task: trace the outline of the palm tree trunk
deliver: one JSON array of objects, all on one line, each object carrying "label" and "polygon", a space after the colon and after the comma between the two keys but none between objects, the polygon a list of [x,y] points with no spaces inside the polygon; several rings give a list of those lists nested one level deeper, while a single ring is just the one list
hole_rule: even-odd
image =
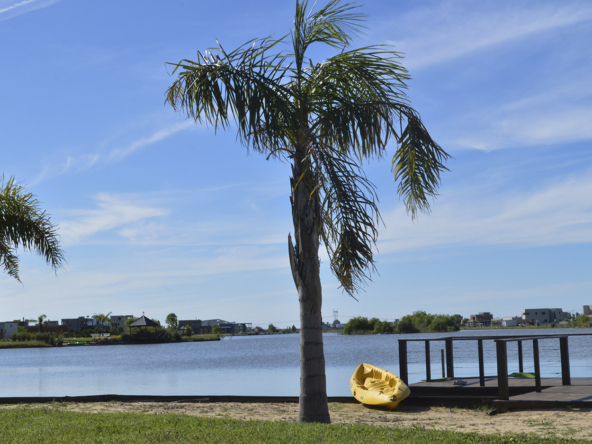
[{"label": "palm tree trunk", "polygon": [[320,279],[320,264],[318,255],[319,243],[317,223],[320,213],[318,200],[315,195],[311,196],[311,192],[307,179],[299,180],[305,168],[303,164],[303,157],[297,154],[294,160],[291,182],[292,190],[291,200],[294,228],[295,246],[289,235],[289,248],[290,264],[300,303],[300,367],[301,371],[299,409],[299,422],[309,422],[330,423],[326,391],[325,365],[322,332],[322,291]]}]

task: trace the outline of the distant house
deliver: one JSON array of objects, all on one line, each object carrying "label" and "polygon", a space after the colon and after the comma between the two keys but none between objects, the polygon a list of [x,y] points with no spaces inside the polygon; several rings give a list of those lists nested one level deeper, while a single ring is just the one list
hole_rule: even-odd
[{"label": "distant house", "polygon": [[261,333],[265,331],[262,327],[257,326],[255,327],[254,327],[253,331],[256,333]]},{"label": "distant house", "polygon": [[503,318],[502,319],[502,326],[505,327],[513,327],[517,326],[521,324],[522,318],[520,317],[505,317]]},{"label": "distant house", "polygon": [[0,322],[0,339],[9,339],[13,333],[18,333],[19,319],[14,321]]},{"label": "distant house", "polygon": [[466,326],[470,327],[489,327],[494,316],[489,312],[481,312],[477,314],[470,315],[470,319]]},{"label": "distant house", "polygon": [[190,326],[195,334],[206,334],[211,333],[213,326],[218,326],[222,328],[223,332],[227,334],[240,333],[244,333],[251,330],[252,324],[250,323],[242,323],[230,322],[220,319],[201,320],[195,319],[197,320],[184,320],[178,321],[179,327]]},{"label": "distant house", "polygon": [[542,324],[552,323],[554,322],[558,323],[563,321],[569,315],[559,308],[534,308],[532,309],[522,309],[522,322],[526,324],[534,325],[538,322]]},{"label": "distant house", "polygon": [[583,314],[587,316],[592,316],[592,305],[584,305],[583,308]]},{"label": "distant house", "polygon": [[211,326],[206,326],[202,325],[202,321],[198,319],[194,320],[178,320],[178,324],[181,329],[191,327],[194,334],[206,334],[211,333]]},{"label": "distant house", "polygon": [[132,315],[111,315],[110,317],[111,327],[115,329],[120,328],[118,327],[124,328],[126,327],[125,322],[125,321],[129,319],[133,319],[135,317]]},{"label": "distant house", "polygon": [[68,326],[68,330],[70,331],[91,329],[95,327],[95,319],[88,317],[81,316],[77,318],[69,318],[61,320],[62,326]]},{"label": "distant house", "polygon": [[37,324],[30,326],[25,327],[27,332],[32,333],[36,333],[41,331],[44,333],[52,333],[59,334],[64,333],[69,331],[68,326],[66,325],[60,325],[58,321],[53,321],[47,320],[42,323],[41,327]]}]

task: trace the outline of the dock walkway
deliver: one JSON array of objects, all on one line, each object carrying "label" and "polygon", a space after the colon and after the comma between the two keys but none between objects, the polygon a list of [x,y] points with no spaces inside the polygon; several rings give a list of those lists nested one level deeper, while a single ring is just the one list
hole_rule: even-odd
[{"label": "dock walkway", "polygon": [[[541,392],[536,392],[536,387],[533,379],[508,378],[509,394],[509,400],[499,400],[498,395],[498,381],[497,376],[485,377],[485,386],[480,386],[480,378],[456,378],[451,380],[424,382],[410,384],[411,394],[408,402],[421,405],[471,406],[485,403],[497,408],[531,409],[536,408],[559,407],[592,407],[592,378],[571,378],[571,385],[563,386],[561,378],[541,378]],[[458,384],[458,380],[465,384]]]}]

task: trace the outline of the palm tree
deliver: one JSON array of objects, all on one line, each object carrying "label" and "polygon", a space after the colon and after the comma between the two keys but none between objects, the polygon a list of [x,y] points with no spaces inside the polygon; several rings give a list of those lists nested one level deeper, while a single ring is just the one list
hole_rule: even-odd
[{"label": "palm tree", "polygon": [[63,252],[59,245],[57,230],[57,226],[51,223],[49,215],[44,211],[40,209],[39,203],[33,194],[25,192],[24,187],[15,183],[14,177],[6,181],[2,178],[0,182],[0,264],[8,274],[20,282],[18,258],[15,251],[19,246],[27,250],[33,250],[43,257],[48,264],[56,271],[61,268],[64,261]]},{"label": "palm tree", "polygon": [[47,316],[44,314],[43,314],[39,316],[38,319],[39,332],[41,333],[42,331],[42,324],[45,319],[47,319]]},{"label": "palm tree", "polygon": [[[294,27],[289,34],[279,39],[253,40],[231,52],[226,52],[220,44],[213,52],[198,53],[197,61],[183,60],[173,65],[178,77],[168,89],[165,101],[191,118],[225,129],[234,121],[237,126],[238,137],[247,147],[265,155],[291,163],[292,170],[290,181],[294,237],[288,236],[289,261],[300,304],[300,336],[301,374],[299,422],[330,422],[327,400],[321,314],[322,296],[320,277],[319,245],[323,243],[328,251],[331,268],[344,290],[353,297],[375,269],[373,251],[377,238],[380,219],[374,185],[367,179],[361,167],[363,160],[385,157],[390,140],[397,144],[391,165],[399,193],[413,218],[421,211],[429,211],[429,198],[436,196],[444,163],[449,156],[430,136],[419,115],[409,104],[405,94],[408,73],[399,62],[401,55],[382,45],[350,50],[351,40],[360,30],[363,17],[352,4],[334,0],[318,10],[308,7],[308,0],[297,0]],[[315,43],[325,44],[337,50],[337,54],[321,63],[314,63],[305,53]],[[273,53],[281,44],[288,44],[288,51]]]},{"label": "palm tree", "polygon": [[101,337],[103,336],[104,330],[104,324],[107,323],[111,326],[111,321],[109,317],[112,312],[107,313],[109,314],[94,314],[93,316],[96,320],[97,324],[101,326]]}]

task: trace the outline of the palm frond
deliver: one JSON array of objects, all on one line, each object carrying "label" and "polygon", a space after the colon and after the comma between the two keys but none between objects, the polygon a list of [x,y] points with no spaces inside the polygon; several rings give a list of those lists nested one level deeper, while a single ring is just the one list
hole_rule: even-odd
[{"label": "palm frond", "polygon": [[450,156],[432,138],[414,110],[408,108],[403,110],[407,121],[399,140],[400,144],[392,159],[392,169],[395,177],[395,181],[399,181],[398,194],[403,198],[407,211],[411,213],[413,219],[417,216],[417,211],[430,212],[429,198],[437,196],[437,189],[440,183],[440,173],[449,169],[443,164]]},{"label": "palm frond", "polygon": [[313,130],[326,143],[334,146],[342,151],[353,150],[360,161],[366,158],[382,155],[391,137],[397,138],[396,125],[401,116],[398,110],[398,106],[406,106],[407,102],[405,81],[409,79],[407,72],[398,62],[399,54],[395,52],[382,50],[379,46],[358,49],[340,54],[313,68],[306,79],[306,91],[309,95],[313,119],[311,123]]},{"label": "palm frond", "polygon": [[352,38],[360,33],[361,23],[367,15],[351,11],[358,8],[354,3],[343,3],[339,0],[332,0],[317,11],[314,11],[317,2],[310,9],[308,0],[297,1],[294,28],[292,35],[294,54],[299,71],[304,61],[304,56],[307,49],[312,43],[323,43],[335,48],[343,48],[349,46]]},{"label": "palm frond", "polygon": [[309,151],[315,173],[315,179],[318,184],[317,188],[321,205],[321,212],[319,232],[330,258],[331,269],[345,291],[352,296],[370,277],[371,272],[375,269],[372,249],[375,245],[378,236],[377,225],[380,219],[374,185],[368,180],[356,162],[346,154],[335,150],[317,141],[312,141]]},{"label": "palm frond", "polygon": [[0,239],[3,247],[0,251],[0,259],[7,272],[12,276],[18,279],[18,263],[14,254],[14,250],[20,247],[30,251],[34,251],[41,255],[50,266],[56,271],[62,267],[64,262],[64,256],[59,244],[59,237],[57,233],[57,226],[52,223],[50,218],[45,211],[40,210],[38,200],[30,193],[26,193],[21,185],[17,185],[12,177],[6,183],[0,182]]},{"label": "palm frond", "polygon": [[178,78],[167,90],[165,103],[170,103],[175,110],[181,110],[196,121],[204,120],[215,127],[227,128],[233,119],[238,127],[238,136],[243,143],[259,151],[264,151],[270,147],[286,146],[286,129],[293,125],[295,117],[295,108],[292,100],[294,95],[285,85],[284,78],[290,67],[285,61],[285,56],[280,53],[268,57],[267,52],[283,41],[268,38],[249,42],[236,50],[227,54],[220,44],[215,52],[198,53],[198,62],[183,60],[175,65],[173,73],[179,70]]},{"label": "palm frond", "polygon": [[18,258],[15,253],[13,248],[12,248],[6,243],[4,239],[0,239],[0,266],[3,267],[5,272],[10,276],[21,282],[18,272],[19,272]]}]

